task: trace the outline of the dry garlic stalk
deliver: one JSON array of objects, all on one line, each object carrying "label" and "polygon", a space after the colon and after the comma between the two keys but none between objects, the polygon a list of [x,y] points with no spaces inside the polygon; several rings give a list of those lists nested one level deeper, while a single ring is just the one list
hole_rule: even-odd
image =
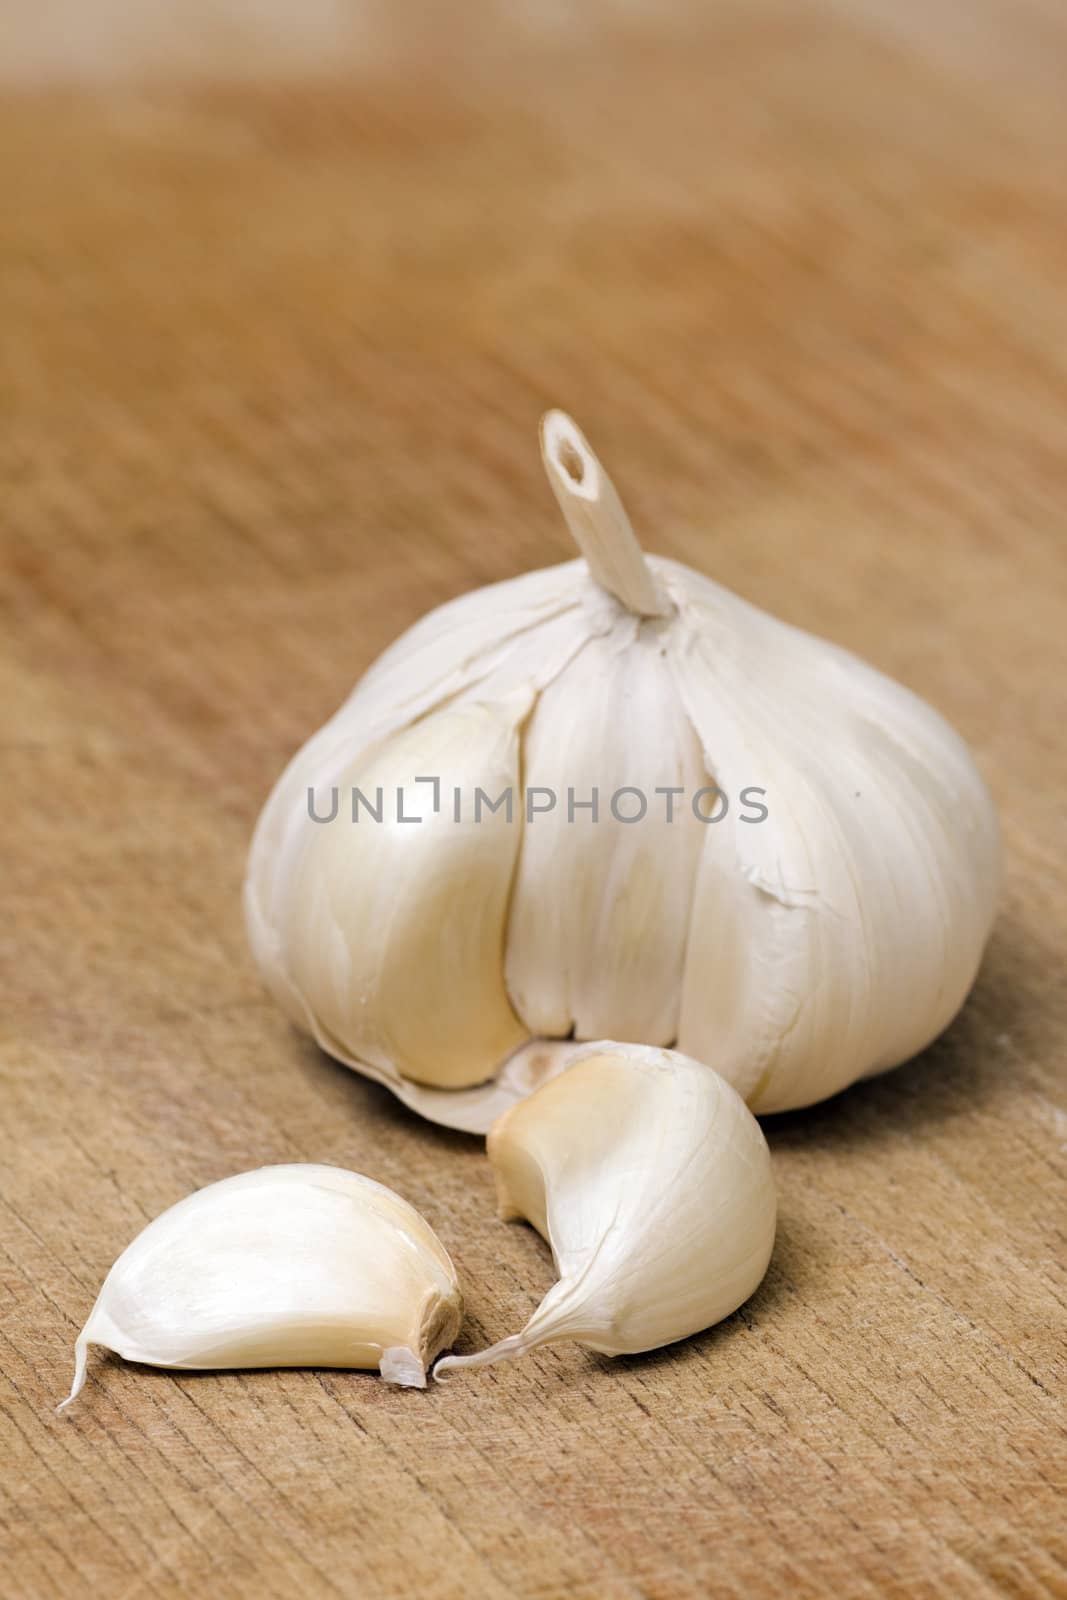
[{"label": "dry garlic stalk", "polygon": [[291,1018],[333,1055],[382,1082],[429,1118],[477,1132],[564,1063],[577,1040],[617,1036],[709,1059],[760,1113],[808,1104],[917,1053],[950,1022],[973,981],[994,914],[999,872],[998,832],[990,797],[963,742],[930,706],[843,650],[775,620],[677,561],[644,557],[608,477],[576,425],[557,411],[545,418],[541,442],[547,474],[584,559],[473,592],[426,616],[385,653],[330,722],[295,757],[268,801],[255,832],[245,891],[251,947],[271,989]]},{"label": "dry garlic stalk", "polygon": [[187,1197],[150,1223],[112,1266],[76,1346],[76,1373],[67,1406],[83,1388],[89,1345],[103,1346],[130,1360],[167,1368],[200,1369],[307,1366],[379,1369],[390,1382],[424,1388],[427,1366],[458,1332],[462,1314],[461,1295],[453,1263],[427,1223],[408,1203],[386,1187],[360,1175],[326,1165],[298,1164],[267,1167],[222,1180]]},{"label": "dry garlic stalk", "polygon": [[559,1278],[521,1331],[474,1355],[444,1357],[435,1365],[435,1376],[454,1368],[480,1366],[545,1345],[571,1339],[607,1355],[641,1352],[677,1341],[720,1321],[751,1296],[765,1273],[775,1237],[776,1199],[769,1154],[761,1129],[736,1092],[710,1068],[671,1051],[601,1041],[561,1074],[503,1114],[489,1133],[488,1150],[496,1175],[501,1216],[528,1219],[551,1246]]}]

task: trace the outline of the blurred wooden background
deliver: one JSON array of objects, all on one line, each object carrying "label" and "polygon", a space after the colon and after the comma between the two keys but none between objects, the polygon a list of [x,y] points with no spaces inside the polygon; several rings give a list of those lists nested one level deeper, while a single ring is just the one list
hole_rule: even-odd
[{"label": "blurred wooden background", "polygon": [[[1067,673],[1066,12],[1051,0],[735,0],[699,3],[426,7],[315,5],[138,7],[11,7],[0,20],[0,250],[4,965],[0,1185],[0,1589],[5,1595],[481,1597],[677,1600],[708,1596],[1063,1595],[1063,1193],[1067,854],[1063,686]],[[469,1289],[465,1349],[516,1328],[551,1281],[547,1252],[529,1230],[499,1225],[479,1144],[425,1126],[295,1036],[262,994],[245,949],[238,898],[249,828],[279,767],[396,631],[461,589],[571,555],[537,459],[536,420],[551,402],[574,412],[614,473],[645,541],[863,654],[931,699],[972,741],[1002,809],[1009,860],[1003,911],[978,988],[959,1022],[921,1060],[810,1112],[768,1120],[783,1209],[771,1275],[753,1301],[718,1330],[655,1357],[613,1363],[564,1347],[426,1393],[400,1393],[367,1376],[323,1372],[177,1377],[97,1357],[80,1405],[58,1420],[74,1339],[109,1263],[147,1219],[194,1187],[257,1163],[305,1159],[349,1164],[401,1189],[439,1229]]]}]

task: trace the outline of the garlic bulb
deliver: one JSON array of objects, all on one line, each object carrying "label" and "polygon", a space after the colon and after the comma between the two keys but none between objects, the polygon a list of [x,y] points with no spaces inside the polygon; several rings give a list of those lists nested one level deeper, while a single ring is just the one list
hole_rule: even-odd
[{"label": "garlic bulb", "polygon": [[710,1068],[672,1051],[602,1041],[495,1123],[487,1139],[503,1218],[525,1217],[550,1244],[559,1278],[521,1331],[474,1355],[442,1357],[433,1369],[435,1377],[450,1369],[480,1366],[562,1340],[573,1340],[606,1355],[636,1353],[677,1341],[721,1320],[749,1298],[765,1274],[775,1238],[776,1202],[769,1152],[758,1124],[736,1092]]},{"label": "garlic bulb", "polygon": [[326,1165],[296,1164],[266,1167],[234,1176],[195,1192],[160,1215],[137,1236],[112,1267],[76,1344],[76,1373],[67,1406],[84,1386],[89,1345],[103,1346],[130,1360],[167,1368],[200,1369],[312,1366],[376,1369],[397,1384],[424,1387],[427,1365],[452,1342],[462,1318],[462,1300],[453,1263],[425,1220],[392,1190],[361,1175]]},{"label": "garlic bulb", "polygon": [[251,947],[270,988],[291,1018],[337,1058],[385,1083],[406,1102],[434,1120],[476,1132],[564,1065],[579,1041],[612,1035],[709,1059],[759,1113],[806,1105],[916,1054],[951,1021],[974,979],[993,917],[999,877],[999,835],[989,795],[963,742],[930,706],[843,650],[774,619],[676,561],[643,556],[610,481],[576,425],[556,411],[544,419],[541,445],[550,483],[585,558],[479,590],[439,608],[412,628],[374,665],[331,721],[295,757],[268,799],[254,836],[244,897]]}]

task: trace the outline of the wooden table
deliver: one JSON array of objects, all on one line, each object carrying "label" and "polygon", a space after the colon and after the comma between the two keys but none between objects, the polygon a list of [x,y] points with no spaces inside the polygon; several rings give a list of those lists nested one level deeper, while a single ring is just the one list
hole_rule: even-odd
[{"label": "wooden table", "polygon": [[[447,23],[430,8],[402,27],[372,6],[342,42],[313,36],[282,85],[284,50],[179,53],[186,86],[147,75],[90,91],[12,85],[0,105],[2,292],[3,748],[2,1575],[4,1596],[640,1597],[1063,1594],[1063,1209],[1067,513],[1065,11],[1048,0],[605,6],[578,21],[486,3]],[[557,402],[587,426],[650,546],[687,560],[774,612],[858,650],[933,701],[970,739],[1000,803],[1009,858],[1003,909],[977,989],[960,1019],[921,1060],[811,1111],[767,1120],[783,1213],[772,1269],[755,1299],[717,1330],[653,1357],[611,1362],[566,1346],[420,1394],[345,1372],[174,1376],[96,1356],[82,1401],[61,1419],[74,1338],[108,1265],[148,1218],[195,1187],[256,1164],[308,1159],[350,1165],[401,1189],[439,1230],[469,1291],[463,1349],[515,1329],[551,1282],[548,1253],[531,1231],[494,1220],[490,1174],[479,1142],[427,1126],[297,1037],[260,991],[238,910],[244,855],[256,811],[285,759],[400,628],[459,591],[571,555],[536,455],[536,418]]]}]

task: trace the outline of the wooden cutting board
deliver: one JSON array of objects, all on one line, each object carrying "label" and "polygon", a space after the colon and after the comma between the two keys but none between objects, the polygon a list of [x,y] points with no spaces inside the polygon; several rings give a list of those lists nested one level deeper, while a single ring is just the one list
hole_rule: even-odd
[{"label": "wooden cutting board", "polygon": [[[1063,1307],[1067,595],[1065,11],[1044,1],[600,5],[579,17],[485,4],[399,23],[369,5],[335,43],[309,13],[305,49],[242,52],[183,34],[180,86],[129,29],[122,82],[106,83],[108,35],[93,38],[91,87],[40,87],[27,66],[0,102],[2,673],[3,997],[0,1589],[7,1596],[643,1597],[1063,1595]],[[517,1328],[552,1280],[548,1253],[530,1230],[494,1219],[490,1173],[478,1142],[427,1126],[297,1037],[261,992],[238,909],[244,853],[258,807],[287,757],[398,631],[451,595],[571,555],[537,458],[536,419],[554,402],[577,415],[615,476],[648,546],[690,562],[759,604],[863,654],[937,704],[971,741],[1001,806],[1008,857],[1003,909],[976,991],[958,1022],[918,1061],[810,1111],[767,1120],[781,1194],[781,1232],[765,1286],[721,1328],[654,1356],[613,1362],[563,1347],[420,1394],[353,1373],[288,1372],[178,1377],[96,1356],[80,1404],[57,1420],[75,1337],[109,1264],[148,1219],[196,1186],[262,1163],[315,1159],[355,1167],[402,1190],[440,1232],[469,1291],[464,1350]]]}]

